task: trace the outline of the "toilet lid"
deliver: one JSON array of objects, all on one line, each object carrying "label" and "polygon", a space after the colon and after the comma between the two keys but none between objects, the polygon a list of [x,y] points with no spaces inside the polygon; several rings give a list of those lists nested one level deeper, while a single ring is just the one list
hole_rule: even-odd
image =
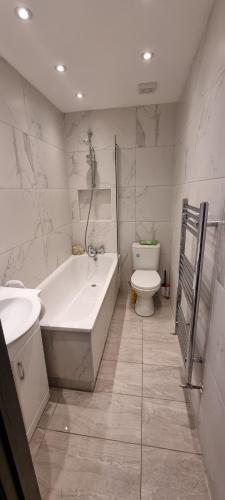
[{"label": "toilet lid", "polygon": [[158,272],[157,272],[153,270],[136,270],[133,274],[131,278],[131,284],[140,289],[146,290],[150,290],[156,288],[160,286],[161,280],[160,276],[159,276]]}]

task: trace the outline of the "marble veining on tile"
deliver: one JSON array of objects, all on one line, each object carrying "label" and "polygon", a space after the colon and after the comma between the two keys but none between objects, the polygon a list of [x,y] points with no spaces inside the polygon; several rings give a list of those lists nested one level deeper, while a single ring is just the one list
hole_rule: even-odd
[{"label": "marble veining on tile", "polygon": [[121,362],[113,361],[108,361],[103,359],[101,365],[98,376],[95,388],[95,392],[110,392],[131,395],[138,396],[142,396],[142,364]]},{"label": "marble veining on tile", "polygon": [[61,395],[57,404],[54,412],[47,425],[48,429],[95,437],[100,437],[120,441],[140,444],[141,436],[141,399],[137,397],[117,394],[95,393],[94,394],[68,390],[64,390]]}]

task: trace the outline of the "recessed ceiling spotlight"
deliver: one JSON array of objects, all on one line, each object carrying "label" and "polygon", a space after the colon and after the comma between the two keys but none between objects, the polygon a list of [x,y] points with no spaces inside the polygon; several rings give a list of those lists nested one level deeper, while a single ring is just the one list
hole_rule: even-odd
[{"label": "recessed ceiling spotlight", "polygon": [[20,20],[27,21],[31,19],[32,17],[32,13],[30,9],[26,7],[16,7],[15,12],[17,16]]},{"label": "recessed ceiling spotlight", "polygon": [[144,61],[148,61],[152,59],[153,55],[153,53],[148,51],[147,51],[143,53],[142,54],[141,56]]},{"label": "recessed ceiling spotlight", "polygon": [[78,92],[76,95],[77,98],[80,99],[84,98],[84,93],[82,92]]},{"label": "recessed ceiling spotlight", "polygon": [[60,72],[61,73],[65,72],[67,69],[67,67],[65,65],[61,64],[57,64],[55,67],[56,71]]}]

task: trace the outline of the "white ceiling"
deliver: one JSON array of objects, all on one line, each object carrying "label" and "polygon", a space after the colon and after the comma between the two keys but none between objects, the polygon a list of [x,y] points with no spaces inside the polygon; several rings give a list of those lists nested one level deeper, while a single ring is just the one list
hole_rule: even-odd
[{"label": "white ceiling", "polygon": [[[12,0],[0,0],[0,39],[1,55],[5,58],[60,109],[65,112],[86,109],[93,109],[178,101],[192,60],[195,53],[214,0],[25,0],[21,2]],[[25,5],[33,11],[33,19],[30,23],[19,22],[14,13],[14,8],[19,5]],[[159,89],[152,95],[138,95],[137,90],[137,83],[157,80]],[[139,56],[146,49],[152,50],[156,55],[150,63],[144,63]],[[68,71],[64,74],[58,74],[53,67],[58,61],[68,65]],[[85,99],[80,101],[74,96],[79,89],[86,93]]]}]

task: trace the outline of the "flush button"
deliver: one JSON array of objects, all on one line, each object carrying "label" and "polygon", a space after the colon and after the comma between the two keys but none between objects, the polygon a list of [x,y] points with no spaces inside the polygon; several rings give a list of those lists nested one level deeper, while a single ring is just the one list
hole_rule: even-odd
[{"label": "flush button", "polygon": [[139,253],[138,253],[136,253],[136,257],[138,257],[139,259],[140,255]]}]

